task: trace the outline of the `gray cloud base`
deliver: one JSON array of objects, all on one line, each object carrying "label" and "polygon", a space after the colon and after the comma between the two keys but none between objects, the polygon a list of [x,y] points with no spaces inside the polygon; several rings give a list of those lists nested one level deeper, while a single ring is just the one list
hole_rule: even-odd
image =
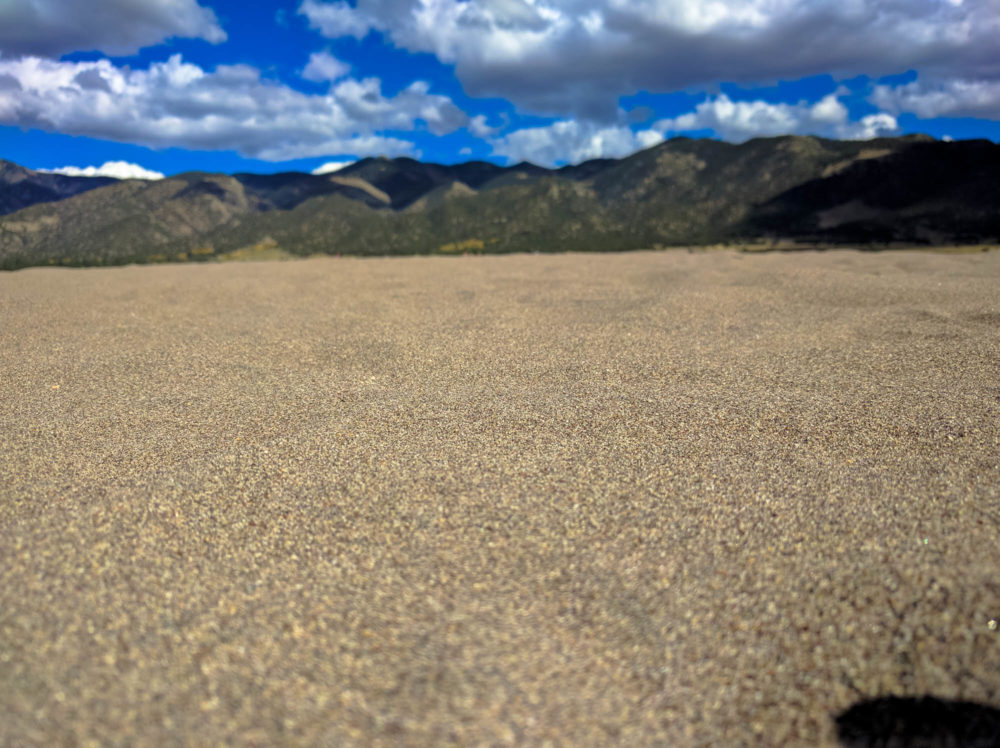
[{"label": "gray cloud base", "polygon": [[1000,38],[1000,2],[996,0],[938,0],[846,2],[839,0],[722,0],[711,2],[601,0],[584,5],[577,0],[557,0],[529,5],[523,0],[359,0],[354,8],[341,1],[305,0],[299,9],[325,37],[360,36],[376,28],[402,49],[434,53],[441,61],[451,64],[467,92],[475,96],[502,96],[531,112],[558,116],[573,115],[610,122],[616,119],[619,97],[641,91],[668,91],[713,85],[722,80],[748,84],[820,74],[881,76],[913,69],[948,77],[1000,77],[1000,57],[996,53],[996,39]]},{"label": "gray cloud base", "polygon": [[968,117],[992,119],[1000,118],[1000,79],[961,79],[945,80],[922,79],[897,87],[876,86],[871,97],[872,102],[878,106],[894,113],[911,112],[922,118],[947,117]]},{"label": "gray cloud base", "polygon": [[219,24],[213,11],[198,4],[197,0],[77,0],[5,0],[0,5],[0,52],[6,57],[29,55],[57,57],[70,52],[98,50],[111,55],[133,54],[143,47],[154,45],[173,37],[199,38],[216,44],[226,40],[226,34]]}]

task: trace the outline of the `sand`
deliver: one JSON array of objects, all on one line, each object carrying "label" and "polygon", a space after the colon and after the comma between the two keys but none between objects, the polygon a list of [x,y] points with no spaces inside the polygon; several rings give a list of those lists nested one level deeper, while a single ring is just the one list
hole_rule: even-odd
[{"label": "sand", "polygon": [[928,695],[1000,705],[1000,256],[838,252],[755,255],[671,251],[659,253],[313,260],[283,263],[31,270],[0,274],[0,744],[324,745],[836,745],[835,715],[867,697]]}]

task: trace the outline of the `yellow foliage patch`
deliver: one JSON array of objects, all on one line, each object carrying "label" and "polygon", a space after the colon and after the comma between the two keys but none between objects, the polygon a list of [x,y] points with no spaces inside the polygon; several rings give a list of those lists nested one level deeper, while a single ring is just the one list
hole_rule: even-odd
[{"label": "yellow foliage patch", "polygon": [[217,255],[218,259],[224,261],[262,261],[295,259],[293,255],[282,249],[272,237],[265,237],[261,242]]},{"label": "yellow foliage patch", "polygon": [[485,242],[477,238],[473,238],[458,242],[443,244],[438,249],[439,252],[450,253],[473,250],[482,250],[485,246]]}]

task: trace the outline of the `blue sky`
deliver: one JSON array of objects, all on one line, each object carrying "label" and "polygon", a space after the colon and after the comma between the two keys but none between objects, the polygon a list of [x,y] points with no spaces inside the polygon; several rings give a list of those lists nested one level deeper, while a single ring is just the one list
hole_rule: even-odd
[{"label": "blue sky", "polygon": [[252,3],[216,0],[0,0],[0,157],[33,168],[149,176],[193,170],[233,172],[329,169],[369,155],[402,155],[447,163],[476,159],[556,165],[598,157],[619,157],[680,134],[740,142],[753,137],[793,133],[857,139],[922,131],[939,138],[1000,138],[1000,0],[428,0],[286,0]]}]

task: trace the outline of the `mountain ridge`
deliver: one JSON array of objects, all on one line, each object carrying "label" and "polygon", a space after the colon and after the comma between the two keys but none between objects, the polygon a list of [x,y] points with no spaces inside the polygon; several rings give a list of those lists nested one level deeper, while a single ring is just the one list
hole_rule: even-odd
[{"label": "mountain ridge", "polygon": [[871,244],[1000,241],[1000,146],[989,141],[939,142],[925,135],[840,142],[809,136],[779,136],[733,144],[715,140],[674,138],[621,159],[599,159],[551,170],[528,163],[505,167],[480,161],[445,166],[406,158],[365,158],[331,174],[216,174],[189,172],[154,182],[116,181],[54,200],[41,201],[0,217],[0,267],[7,269],[46,264],[82,265],[212,258],[263,246],[289,254],[407,254],[464,250],[497,252],[615,250],[746,241]]},{"label": "mountain ridge", "polygon": [[120,180],[109,177],[81,177],[31,170],[12,162],[0,159],[0,217],[41,202],[55,202],[77,194],[111,184]]}]

